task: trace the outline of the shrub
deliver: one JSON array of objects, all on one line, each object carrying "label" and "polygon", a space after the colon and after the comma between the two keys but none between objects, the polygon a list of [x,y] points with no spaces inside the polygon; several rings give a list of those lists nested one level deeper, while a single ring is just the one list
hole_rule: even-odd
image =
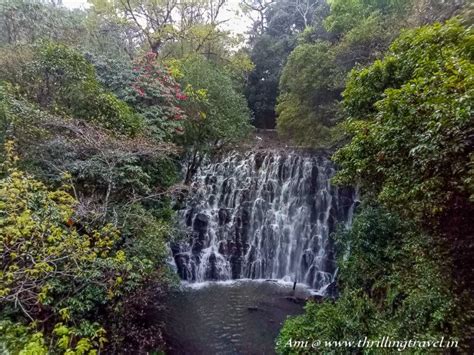
[{"label": "shrub", "polygon": [[[458,340],[462,335],[462,328],[465,320],[458,306],[452,290],[445,281],[448,270],[444,264],[440,263],[441,255],[432,239],[416,230],[415,226],[380,208],[366,205],[356,217],[351,230],[340,230],[336,236],[339,258],[339,275],[338,285],[342,296],[336,300],[327,300],[322,303],[309,302],[305,308],[305,314],[286,321],[278,339],[278,353],[304,353],[304,349],[296,349],[285,346],[289,339],[329,341],[343,340],[356,342],[363,339],[378,340],[385,336],[394,339],[407,339],[434,340],[448,336]],[[377,354],[377,349],[355,349],[351,350]],[[338,354],[338,350],[321,348]],[[347,354],[348,348],[339,351]]]}]

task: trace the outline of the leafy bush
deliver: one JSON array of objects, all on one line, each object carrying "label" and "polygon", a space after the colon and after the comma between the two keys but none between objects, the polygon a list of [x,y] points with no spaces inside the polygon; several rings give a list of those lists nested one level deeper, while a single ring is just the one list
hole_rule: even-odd
[{"label": "leafy bush", "polygon": [[185,124],[185,135],[180,138],[180,142],[187,146],[191,145],[212,146],[216,141],[227,142],[237,142],[249,132],[249,111],[244,97],[236,91],[229,76],[201,57],[194,57],[177,64],[182,84],[189,99],[183,107],[190,115],[189,119]]},{"label": "leafy bush", "polygon": [[[0,82],[0,141],[1,147],[4,147],[5,143],[14,136],[17,141],[17,146],[28,146],[31,142],[45,139],[47,133],[41,123],[51,117],[46,112],[38,110],[36,106],[22,97],[15,94],[15,90],[9,82]],[[1,152],[2,158],[4,152]]]},{"label": "leafy bush", "polygon": [[150,52],[141,58],[135,61],[133,70],[134,76],[134,81],[132,82],[133,94],[127,101],[143,115],[147,123],[151,135],[160,140],[164,139],[169,140],[178,133],[182,132],[183,128],[183,122],[186,118],[185,113],[179,105],[183,103],[187,97],[181,90],[180,86],[171,75],[171,71],[158,62],[156,54]]},{"label": "leafy bush", "polygon": [[[349,117],[345,125],[346,131],[351,137],[349,143],[336,152],[333,159],[341,166],[334,180],[338,184],[358,184],[367,200],[377,201],[404,218],[416,222],[418,229],[427,231],[434,237],[432,244],[440,244],[445,251],[444,255],[437,257],[446,264],[448,275],[443,282],[454,290],[456,304],[472,309],[472,299],[468,296],[474,284],[470,264],[473,252],[472,238],[474,234],[472,219],[474,206],[471,200],[474,191],[472,182],[474,178],[472,167],[474,125],[472,119],[472,108],[474,88],[474,73],[472,45],[473,41],[472,28],[463,26],[458,20],[451,20],[444,24],[436,24],[405,32],[392,44],[385,58],[367,68],[354,70],[351,74],[344,95],[344,108]],[[423,302],[437,303],[423,296],[422,286],[430,296],[431,286],[424,283],[427,277],[420,277],[417,287],[407,298],[415,305],[406,311],[427,318],[423,312],[430,307]],[[417,255],[423,250],[415,245],[412,249],[412,255]],[[424,271],[429,275],[431,268],[425,267]],[[464,336],[468,336],[469,329],[464,329]],[[420,324],[417,319],[411,324]],[[406,330],[412,330],[407,323]]]},{"label": "leafy bush", "polygon": [[333,130],[337,108],[337,101],[340,97],[340,90],[336,88],[341,86],[337,73],[338,69],[334,52],[329,42],[321,41],[313,44],[307,43],[297,46],[289,56],[280,79],[280,94],[276,108],[277,116],[277,128],[280,135],[293,139],[296,143],[314,146],[325,146],[333,140]]},{"label": "leafy bush", "polygon": [[210,62],[199,56],[195,56],[184,60],[175,62],[174,66],[187,98],[183,106],[188,118],[185,122],[183,135],[176,137],[176,142],[185,148],[185,154],[189,164],[187,169],[186,182],[192,176],[202,160],[205,154],[212,153],[220,148],[234,144],[245,139],[251,130],[249,112],[244,96],[237,92],[230,77]]},{"label": "leafy bush", "polygon": [[[122,232],[121,238],[115,227],[108,224],[92,231],[91,226],[77,219],[74,210],[79,202],[66,192],[68,185],[63,185],[59,190],[50,190],[42,183],[16,168],[17,157],[13,154],[12,143],[8,142],[6,148],[6,159],[4,176],[0,183],[0,251],[2,255],[2,271],[0,275],[0,310],[2,311],[0,345],[11,351],[59,352],[83,354],[104,348],[108,336],[105,329],[113,330],[115,334],[110,339],[109,349],[120,348],[125,338],[129,344],[139,344],[144,350],[161,346],[160,326],[154,323],[149,325],[150,332],[144,334],[143,311],[139,312],[141,300],[158,311],[158,297],[174,279],[167,274],[166,260],[167,254],[166,242],[171,232],[169,224],[138,203],[118,205]],[[151,289],[144,287],[145,282],[154,285]],[[127,332],[133,328],[135,333]]]},{"label": "leafy bush", "polygon": [[465,201],[474,192],[469,182],[474,178],[469,170],[473,130],[471,110],[474,86],[471,44],[473,39],[472,29],[466,28],[457,21],[451,21],[444,25],[438,24],[403,33],[392,45],[386,57],[367,68],[353,71],[344,94],[344,105],[349,118],[346,127],[349,134],[353,137],[351,143],[339,150],[334,157],[341,168],[336,177],[336,182],[344,184],[357,183],[365,192],[375,194],[379,200],[397,209],[400,213],[422,220],[435,221],[443,211],[453,206],[454,200]]},{"label": "leafy bush", "polygon": [[17,159],[12,150],[12,143],[8,142],[6,147],[7,159],[4,165],[5,175],[0,182],[0,251],[2,255],[2,271],[0,275],[0,306],[4,314],[18,320],[25,319],[36,324],[37,329],[53,324],[54,330],[50,336],[55,337],[55,347],[65,350],[74,349],[81,353],[79,349],[83,347],[87,350],[102,347],[104,330],[99,326],[87,321],[87,317],[97,304],[104,303],[116,296],[130,266],[123,251],[114,251],[113,247],[119,236],[117,230],[108,224],[97,230],[81,231],[76,228],[73,216],[74,199],[63,189],[50,191],[41,183],[17,169],[14,164]]},{"label": "leafy bush", "polygon": [[44,336],[42,332],[35,332],[35,330],[20,323],[14,323],[8,320],[0,320],[0,348],[4,353],[27,354],[44,355],[48,354],[48,350],[45,344]]},{"label": "leafy bush", "polygon": [[[81,347],[87,345],[83,339],[90,339],[92,348],[105,347],[96,342],[101,338],[107,338],[107,351],[115,351],[125,346],[122,342],[127,342],[129,347],[135,345],[146,351],[162,347],[161,326],[158,322],[144,324],[141,320],[146,309],[159,310],[162,295],[174,279],[167,274],[167,254],[166,241],[170,238],[173,212],[170,208],[166,190],[177,180],[176,163],[167,155],[175,151],[169,144],[159,144],[140,135],[132,138],[115,135],[104,129],[85,122],[54,115],[19,97],[9,85],[2,85],[0,117],[3,127],[1,136],[3,140],[15,138],[22,156],[18,163],[43,181],[62,188],[61,172],[69,172],[67,178],[75,197],[71,212],[71,220],[80,236],[94,229],[100,230],[104,224],[110,223],[114,225],[114,230],[120,230],[120,237],[115,238],[111,252],[121,252],[125,257],[126,263],[117,262],[114,258],[97,258],[90,254],[90,260],[79,265],[73,280],[52,276],[48,283],[50,290],[40,312],[53,315],[35,326],[16,309],[9,306],[2,308],[2,316],[10,319],[6,338],[1,340],[12,349],[22,349],[38,343],[32,335],[41,333],[49,351],[59,351],[59,341],[67,336],[70,341],[62,340],[62,344],[74,350],[82,339]],[[17,327],[22,327],[24,335],[21,342],[12,343]],[[66,326],[68,330],[59,327],[61,336],[51,332],[57,322]],[[117,286],[109,279],[118,274]],[[37,206],[40,211],[45,206]]]},{"label": "leafy bush", "polygon": [[176,135],[182,133],[184,122],[187,117],[181,106],[187,98],[173,76],[172,70],[161,64],[156,54],[149,52],[137,58],[132,63],[121,60],[115,60],[99,57],[89,56],[89,59],[95,67],[101,83],[143,116],[145,125],[144,132],[158,141],[170,140]]},{"label": "leafy bush", "polygon": [[[393,339],[409,339],[434,340],[442,336],[459,337],[465,320],[455,302],[456,298],[445,280],[445,275],[449,271],[444,264],[440,263],[441,255],[432,239],[418,232],[414,226],[402,220],[397,216],[377,207],[365,206],[356,217],[351,230],[340,230],[336,236],[339,258],[338,262],[340,271],[338,283],[342,295],[336,300],[327,300],[322,303],[309,302],[305,308],[305,314],[287,320],[279,336],[277,350],[281,353],[297,353],[299,349],[284,347],[289,339],[305,339],[325,341],[343,340],[356,342],[363,339],[380,340],[384,336]],[[376,349],[364,349],[366,353],[375,353]],[[348,349],[339,352],[346,353]]]},{"label": "leafy bush", "polygon": [[76,118],[98,123],[104,127],[126,134],[136,134],[141,128],[143,119],[133,111],[129,106],[101,87],[96,78],[94,68],[79,52],[66,46],[48,42],[43,42],[32,47],[1,49],[4,56],[2,66],[0,70],[0,79],[6,80],[15,85],[19,92],[26,95],[30,100],[34,100],[42,107],[53,113],[70,115]]},{"label": "leafy bush", "polygon": [[86,38],[87,30],[84,18],[84,14],[80,11],[71,11],[64,7],[55,5],[54,3],[31,0],[8,0],[3,2],[0,11],[0,41],[1,45],[14,45],[31,44],[42,39],[51,40],[63,43],[78,43]]},{"label": "leafy bush", "polygon": [[387,0],[376,1],[354,0],[336,0],[329,3],[331,11],[328,16],[319,20],[329,33],[318,28],[317,23],[303,32],[299,37],[299,43],[290,54],[280,77],[279,94],[277,109],[277,127],[279,134],[300,145],[316,147],[330,147],[341,142],[342,135],[338,125],[342,118],[341,101],[347,75],[354,66],[369,64],[380,57],[403,26],[407,10],[412,2],[408,0],[397,1]]}]

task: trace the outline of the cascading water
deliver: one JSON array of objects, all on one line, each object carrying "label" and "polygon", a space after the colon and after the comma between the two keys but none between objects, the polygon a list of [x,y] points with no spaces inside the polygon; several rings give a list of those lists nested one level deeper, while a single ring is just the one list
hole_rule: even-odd
[{"label": "cascading water", "polygon": [[182,279],[190,281],[223,280],[243,278],[296,280],[318,290],[325,288],[332,280],[335,269],[332,241],[330,235],[339,223],[350,224],[354,202],[354,190],[338,189],[329,183],[334,173],[334,166],[325,156],[299,152],[261,151],[244,154],[238,153],[230,154],[220,161],[203,166],[196,175],[192,184],[193,191],[187,200],[185,209],[180,211],[181,225],[188,235],[188,240],[172,247],[173,254],[179,275]]}]

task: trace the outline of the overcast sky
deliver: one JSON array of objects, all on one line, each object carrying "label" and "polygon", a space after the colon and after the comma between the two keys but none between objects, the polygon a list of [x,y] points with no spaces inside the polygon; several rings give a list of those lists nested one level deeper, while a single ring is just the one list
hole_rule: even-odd
[{"label": "overcast sky", "polygon": [[[227,7],[225,12],[223,12],[221,16],[223,20],[230,19],[222,27],[233,32],[237,34],[245,34],[247,31],[251,23],[250,19],[242,14],[239,7],[239,0],[227,0]],[[63,5],[69,8],[87,8],[89,5],[86,0],[63,0]],[[239,15],[235,14],[238,10]]]}]

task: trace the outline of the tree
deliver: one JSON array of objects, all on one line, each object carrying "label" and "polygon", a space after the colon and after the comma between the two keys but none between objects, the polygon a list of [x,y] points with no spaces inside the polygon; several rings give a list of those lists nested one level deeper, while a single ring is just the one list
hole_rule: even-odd
[{"label": "tree", "polygon": [[326,28],[330,31],[342,35],[352,30],[357,27],[362,19],[372,16],[376,13],[386,17],[394,15],[398,17],[406,13],[413,0],[348,0],[335,0],[330,3],[331,12],[325,21]]},{"label": "tree", "polygon": [[[321,25],[321,20],[327,11],[327,4],[323,1],[285,1],[272,2],[268,4],[263,3],[258,6],[259,17],[254,23],[254,28],[249,40],[250,50],[250,57],[255,66],[254,70],[250,73],[245,92],[249,105],[254,117],[254,125],[261,128],[275,128],[275,108],[279,91],[278,87],[281,73],[288,56],[297,44],[296,40],[298,35],[308,27],[312,25],[316,28]],[[256,7],[251,4],[246,7]]]},{"label": "tree", "polygon": [[69,44],[81,43],[82,39],[87,33],[87,29],[85,25],[85,16],[80,10],[70,11],[64,8],[45,3],[45,2],[33,0],[7,0],[0,3],[0,43],[4,45],[10,45],[31,44],[40,40],[56,41]]},{"label": "tree", "polygon": [[[74,198],[65,191],[65,187],[55,191],[49,191],[46,186],[16,168],[15,163],[18,157],[14,155],[12,142],[7,142],[3,176],[0,182],[0,251],[2,258],[2,271],[0,275],[0,307],[4,316],[18,309],[29,322],[38,322],[38,329],[53,318],[57,322],[54,327],[55,347],[63,350],[72,349],[77,351],[101,348],[105,339],[103,330],[95,324],[90,323],[90,336],[75,328],[74,322],[85,321],[84,316],[88,309],[86,299],[93,296],[98,303],[112,297],[122,282],[127,268],[127,263],[124,252],[111,250],[119,236],[116,230],[108,224],[101,229],[80,232],[75,226],[73,214]],[[8,331],[0,336],[8,336]]]},{"label": "tree", "polygon": [[330,146],[338,142],[340,134],[336,126],[341,117],[340,106],[341,94],[344,89],[346,75],[355,65],[365,65],[380,57],[402,25],[408,1],[355,1],[334,1],[330,3],[330,11],[326,17],[321,17],[309,28],[299,36],[298,44],[289,56],[280,79],[280,94],[277,107],[277,126],[279,134],[299,144],[310,146]]},{"label": "tree", "polygon": [[[143,132],[131,136],[107,129],[91,120],[82,118],[75,119],[63,112],[69,112],[62,99],[42,107],[33,101],[34,97],[19,94],[26,84],[35,87],[43,83],[19,81],[16,87],[4,82],[0,87],[0,140],[15,139],[21,156],[21,167],[35,174],[35,181],[40,179],[49,185],[62,186],[61,175],[67,174],[74,200],[73,228],[81,235],[100,229],[105,225],[113,225],[112,229],[122,231],[111,251],[124,253],[130,260],[122,268],[111,260],[94,259],[90,264],[80,264],[72,282],[50,275],[55,294],[49,300],[56,308],[45,314],[52,306],[48,303],[46,310],[42,310],[41,323],[28,322],[17,310],[1,307],[0,326],[5,337],[0,337],[0,343],[4,342],[12,352],[31,348],[41,354],[38,349],[47,347],[51,352],[66,345],[73,350],[82,341],[76,352],[86,345],[81,337],[95,337],[91,343],[104,336],[104,329],[114,330],[114,337],[109,338],[108,350],[121,348],[125,328],[135,329],[127,334],[127,341],[145,351],[162,346],[161,328],[157,326],[149,327],[145,331],[139,317],[122,318],[134,310],[141,313],[140,304],[157,304],[156,291],[164,290],[170,282],[166,274],[166,241],[170,237],[172,212],[169,206],[169,189],[177,180],[176,166],[171,156],[177,152],[173,145],[152,139]],[[116,270],[122,279],[114,292],[115,297],[110,297],[107,280]],[[66,308],[69,321],[65,321],[59,312]],[[58,333],[52,331],[57,323],[63,323],[67,329],[58,324]],[[154,290],[153,294],[147,289],[142,285],[147,285]],[[58,80],[66,80],[67,76],[58,76]],[[73,85],[69,80],[64,86]],[[63,345],[55,344],[61,339]],[[4,316],[10,319],[3,322]],[[76,293],[76,286],[81,290]],[[131,304],[131,297],[136,304]]]},{"label": "tree", "polygon": [[[408,0],[380,0],[376,1],[362,0],[336,0],[329,3],[330,11],[327,16],[314,20],[312,26],[299,35],[297,46],[289,56],[282,72],[277,103],[277,126],[279,134],[298,144],[310,146],[330,146],[339,143],[341,136],[337,124],[343,116],[340,106],[341,94],[345,87],[346,77],[352,68],[367,65],[382,57],[390,44],[400,32],[402,28],[411,26],[422,20],[416,9],[422,4]],[[462,9],[462,4],[452,5],[434,0],[429,5],[425,3],[423,6],[430,8],[431,18],[442,18]],[[437,5],[435,11],[430,7]],[[297,73],[306,73],[301,76]]]},{"label": "tree", "polygon": [[114,19],[114,21],[119,22],[123,20],[128,22],[136,31],[141,41],[146,41],[150,50],[156,53],[162,44],[173,37],[173,22],[172,13],[177,8],[177,0],[151,1],[133,1],[125,0],[117,2],[105,1],[91,1],[94,10],[97,14]]},{"label": "tree", "polygon": [[[246,0],[248,1],[243,1],[240,5],[245,15],[249,17],[252,21],[253,25],[253,30],[257,31],[257,35],[263,35],[267,24],[266,19],[265,13],[267,9],[273,2],[273,0]],[[254,18],[256,14],[257,18]]]},{"label": "tree", "polygon": [[344,105],[348,118],[347,128],[353,140],[334,156],[341,168],[336,179],[341,183],[357,183],[368,192],[398,208],[402,214],[407,214],[420,220],[437,216],[453,204],[449,202],[457,196],[468,196],[474,192],[470,190],[469,156],[472,150],[471,135],[473,131],[470,108],[473,86],[472,79],[473,67],[471,63],[472,55],[468,49],[471,31],[457,21],[450,21],[445,25],[437,24],[406,32],[393,43],[384,59],[377,61],[370,67],[352,72],[344,94]]},{"label": "tree", "polygon": [[456,289],[461,293],[473,288],[472,272],[466,266],[472,256],[472,244],[469,240],[474,234],[471,218],[474,212],[472,174],[473,141],[474,127],[472,119],[473,75],[472,28],[463,26],[458,20],[450,20],[444,25],[436,24],[405,32],[392,44],[386,56],[368,68],[355,70],[351,74],[344,95],[344,105],[348,118],[345,129],[351,138],[350,142],[335,153],[334,159],[340,168],[334,180],[340,184],[357,184],[367,198],[378,201],[405,218],[414,220],[423,228],[439,238],[453,263],[452,275]]},{"label": "tree", "polygon": [[97,56],[103,56],[117,60],[125,61],[133,60],[140,52],[140,37],[135,27],[131,23],[117,21],[113,18],[107,16],[103,16],[90,9],[83,13],[84,21],[86,29],[86,34],[77,42],[73,44],[79,48],[82,52],[91,53]]},{"label": "tree", "polygon": [[260,38],[255,44],[252,50],[251,59],[255,64],[255,69],[250,73],[245,93],[254,117],[254,125],[261,128],[274,128],[275,112],[276,99],[278,95],[278,84],[280,73],[280,69],[285,58],[291,50],[290,44],[285,41],[276,42],[271,36],[265,35]]},{"label": "tree", "polygon": [[[335,238],[337,244],[339,272],[338,282],[339,297],[333,300],[327,299],[319,303],[311,301],[305,305],[305,314],[291,318],[285,322],[278,339],[277,351],[281,354],[307,353],[309,349],[285,346],[291,338],[308,340],[310,344],[314,341],[320,341],[320,352],[332,352],[336,349],[326,345],[335,341],[351,342],[355,344],[335,353],[361,352],[361,345],[357,342],[365,340],[377,340],[387,337],[391,339],[411,339],[436,340],[443,336],[458,340],[465,331],[463,326],[467,320],[450,285],[446,281],[446,267],[442,261],[442,253],[434,246],[432,238],[420,232],[413,223],[408,222],[376,205],[364,205],[356,216],[351,229],[337,231]],[[370,353],[373,349],[365,349]]]},{"label": "tree", "polygon": [[459,15],[469,20],[470,16],[469,12],[473,10],[470,10],[468,4],[470,2],[463,0],[448,1],[436,0],[422,0],[420,1],[414,1],[409,13],[408,23],[413,27],[444,21],[455,16]]},{"label": "tree", "polygon": [[194,57],[179,63],[180,81],[188,98],[183,106],[188,116],[184,126],[184,133],[176,139],[186,150],[188,166],[185,181],[189,182],[205,155],[230,144],[241,141],[250,131],[248,108],[244,97],[235,90],[231,78],[202,57]]},{"label": "tree", "polygon": [[279,134],[290,138],[300,144],[315,146],[324,146],[331,142],[332,136],[331,128],[335,125],[336,112],[338,107],[337,103],[340,98],[341,77],[338,72],[334,51],[329,42],[318,42],[314,44],[304,44],[297,46],[290,55],[280,78],[280,94],[276,108],[278,116],[277,125]]},{"label": "tree", "polygon": [[174,79],[167,68],[159,64],[155,53],[150,52],[135,61],[133,69],[133,80],[131,83],[132,92],[124,99],[143,116],[148,127],[150,135],[159,141],[165,140],[169,140],[178,132],[182,132],[183,128],[183,122],[186,118],[184,111],[179,106],[186,98],[179,85]]},{"label": "tree", "polygon": [[[181,106],[184,96],[168,67],[161,65],[154,54],[144,56],[138,55],[142,43],[132,23],[116,23],[112,17],[101,17],[87,11],[74,12],[79,24],[70,22],[71,11],[33,2],[26,2],[19,6],[9,1],[8,6],[0,5],[0,15],[14,31],[2,33],[0,64],[0,140],[2,144],[14,139],[20,156],[18,167],[0,174],[0,250],[3,262],[0,277],[0,351],[42,354],[57,353],[93,354],[99,349],[107,352],[134,351],[147,352],[162,348],[163,342],[160,324],[145,325],[140,315],[152,307],[154,311],[160,308],[161,296],[174,279],[168,271],[166,242],[173,236],[170,196],[178,177],[177,149],[170,141],[180,134],[185,116]],[[9,161],[10,152],[0,149],[0,158]],[[117,65],[114,69],[107,66],[110,60],[104,56],[111,56]],[[3,34],[14,34],[10,43],[3,39]]]},{"label": "tree", "polygon": [[2,65],[0,72],[0,79],[8,81],[18,87],[20,92],[32,100],[36,100],[40,106],[50,111],[74,116],[78,118],[97,123],[107,128],[114,129],[121,133],[128,134],[134,134],[141,130],[143,122],[142,117],[133,112],[129,106],[102,88],[96,78],[94,68],[78,51],[66,46],[49,42],[45,42],[31,47],[27,46],[19,49],[7,49],[3,50]]},{"label": "tree", "polygon": [[197,52],[216,36],[220,32],[216,29],[222,22],[219,17],[225,4],[225,0],[199,1],[187,1],[179,2],[175,0],[161,0],[157,1],[143,0],[134,1],[126,0],[115,2],[104,0],[92,0],[93,10],[99,15],[110,18],[119,23],[125,21],[134,28],[140,39],[139,45],[146,43],[147,48],[155,53],[162,52],[164,46],[171,42],[185,40]]},{"label": "tree", "polygon": [[[426,22],[423,18],[442,19],[462,10],[463,2],[452,4],[437,0],[422,2],[407,0],[335,0],[330,2],[330,12],[318,20],[313,20],[312,26],[299,35],[297,46],[290,55],[282,71],[280,82],[277,112],[277,127],[280,134],[299,144],[311,146],[329,146],[339,143],[340,133],[335,126],[344,115],[340,109],[341,94],[345,87],[345,79],[352,68],[371,64],[377,59],[381,58],[391,43],[403,28]],[[428,10],[421,15],[419,7]],[[306,73],[301,76],[297,73]],[[321,43],[325,44],[323,49]]]}]

